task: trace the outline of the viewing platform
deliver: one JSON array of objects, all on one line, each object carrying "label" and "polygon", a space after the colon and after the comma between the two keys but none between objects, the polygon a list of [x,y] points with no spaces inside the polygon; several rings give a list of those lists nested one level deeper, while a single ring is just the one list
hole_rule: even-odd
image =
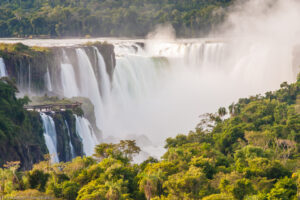
[{"label": "viewing platform", "polygon": [[24,108],[25,109],[28,111],[46,112],[61,112],[65,111],[69,109],[69,110],[73,110],[77,108],[81,107],[82,103],[78,102],[74,102],[76,103],[66,104],[50,104],[32,105],[25,105]]}]

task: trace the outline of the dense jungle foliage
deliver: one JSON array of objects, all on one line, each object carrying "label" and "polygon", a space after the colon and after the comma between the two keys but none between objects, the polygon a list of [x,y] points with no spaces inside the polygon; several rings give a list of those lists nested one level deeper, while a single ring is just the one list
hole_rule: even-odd
[{"label": "dense jungle foliage", "polygon": [[218,24],[223,21],[225,15],[224,11],[234,0],[0,0],[0,37],[27,37],[34,36],[57,37],[98,36],[117,36],[130,37],[137,36],[144,37],[149,31],[153,31],[156,25],[161,24],[168,23],[172,24],[175,29],[178,36],[199,36],[211,30]]},{"label": "dense jungle foliage", "polygon": [[[39,113],[34,113],[28,112],[22,107],[29,102],[29,98],[27,97],[17,99],[15,95],[17,89],[14,82],[6,77],[0,78],[0,167],[8,160],[17,161],[21,161],[21,169],[27,169],[34,163],[39,161],[43,159],[43,155],[48,152],[44,141],[42,123],[40,119]],[[0,187],[4,188],[1,184]]]},{"label": "dense jungle foliage", "polygon": [[[284,200],[297,199],[300,195],[298,191],[300,183],[300,75],[297,82],[292,84],[282,83],[281,88],[277,91],[242,99],[226,108],[220,108],[217,113],[204,115],[196,130],[186,135],[179,135],[174,138],[168,138],[165,145],[166,151],[161,160],[150,158],[139,165],[131,163],[133,156],[140,152],[140,148],[136,146],[135,141],[126,140],[116,144],[99,144],[95,149],[94,157],[76,157],[72,162],[53,164],[47,159],[35,165],[32,170],[24,172],[17,170],[19,163],[10,162],[1,170],[0,177],[1,181],[0,194],[8,198],[28,197],[87,200],[98,199],[116,200],[120,199],[151,200],[168,200],[196,199],[211,200]],[[10,101],[12,91],[8,90],[2,98]],[[23,116],[13,116],[19,112],[7,113],[18,120],[24,120]],[[16,104],[22,106],[22,101]],[[0,86],[5,88],[5,84]],[[17,99],[12,99],[13,103]]]}]

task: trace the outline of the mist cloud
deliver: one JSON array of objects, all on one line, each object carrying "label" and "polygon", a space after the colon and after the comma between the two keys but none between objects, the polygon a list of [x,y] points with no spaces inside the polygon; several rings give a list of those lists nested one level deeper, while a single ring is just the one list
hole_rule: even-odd
[{"label": "mist cloud", "polygon": [[149,33],[146,38],[150,40],[170,41],[175,40],[176,36],[176,32],[172,25],[168,23],[166,24],[160,24],[156,26],[155,30]]}]

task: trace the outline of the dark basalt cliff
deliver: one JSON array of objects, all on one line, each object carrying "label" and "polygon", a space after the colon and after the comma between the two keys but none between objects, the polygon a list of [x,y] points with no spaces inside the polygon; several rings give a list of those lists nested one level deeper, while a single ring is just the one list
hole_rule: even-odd
[{"label": "dark basalt cliff", "polygon": [[[20,126],[16,127],[16,130],[13,135],[6,134],[6,137],[2,137],[0,141],[0,167],[8,161],[20,161],[21,165],[21,169],[25,170],[31,168],[33,164],[37,163],[42,160],[44,160],[44,155],[48,154],[48,150],[46,146],[43,134],[43,125],[42,121],[38,112],[29,112],[24,110],[25,119]],[[83,150],[81,139],[76,132],[76,125],[75,118],[72,111],[68,110],[64,112],[54,113],[50,114],[55,123],[55,127],[57,135],[57,150],[58,156],[60,161],[66,162],[71,160],[75,157],[84,155]],[[72,153],[70,146],[70,142],[74,148]],[[2,127],[0,127],[0,131],[2,131]]]},{"label": "dark basalt cliff", "polygon": [[[116,63],[114,50],[114,46],[112,44],[96,42],[97,43],[90,43],[85,45],[66,47],[50,47],[46,48],[34,47],[29,47],[20,43],[14,44],[0,44],[0,55],[4,60],[9,76],[15,79],[19,90],[23,93],[28,94],[33,93],[38,95],[47,93],[47,87],[45,83],[45,77],[47,70],[48,70],[52,79],[54,90],[54,95],[59,95],[61,88],[61,80],[56,78],[60,76],[60,66],[62,62],[69,62],[74,66],[74,71],[78,70],[78,63],[75,50],[78,48],[84,48],[90,60],[98,79],[100,79],[97,64],[98,60],[94,49],[96,47],[103,57],[106,65],[106,69],[111,79]],[[65,54],[68,58],[68,61],[66,61]]]},{"label": "dark basalt cliff", "polygon": [[45,88],[44,73],[45,75],[48,66],[54,66],[55,64],[54,56],[53,52],[49,49],[43,48],[37,49],[31,48],[20,43],[11,45],[3,44],[0,45],[0,55],[4,60],[6,67],[8,73],[10,77],[15,79],[17,85],[19,90],[25,91],[29,93],[31,89],[33,91],[39,92],[43,91]]},{"label": "dark basalt cliff", "polygon": [[[52,116],[55,123],[55,127],[57,135],[57,149],[59,160],[64,162],[72,160],[73,156],[72,154],[74,154],[74,156],[84,156],[83,149],[81,138],[77,135],[76,130],[76,125],[75,118],[72,112],[73,111],[67,110],[67,111],[53,114]],[[70,142],[72,144],[73,148],[73,153],[70,146]]]}]

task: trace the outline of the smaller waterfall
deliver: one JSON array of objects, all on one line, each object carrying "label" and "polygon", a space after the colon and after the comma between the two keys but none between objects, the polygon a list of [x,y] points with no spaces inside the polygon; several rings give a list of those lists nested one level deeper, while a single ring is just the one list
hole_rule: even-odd
[{"label": "smaller waterfall", "polygon": [[44,113],[40,113],[40,117],[41,116],[43,122],[44,136],[47,148],[48,148],[49,153],[51,156],[51,162],[54,163],[58,163],[59,161],[59,160],[57,152],[57,136],[55,126],[55,124],[51,116],[49,116]]},{"label": "smaller waterfall", "polygon": [[69,139],[69,144],[71,152],[71,159],[75,158],[76,156],[74,148],[71,141],[71,136],[69,126],[66,120],[64,121],[67,128]]},{"label": "smaller waterfall", "polygon": [[28,94],[32,93],[31,92],[31,67],[29,63],[28,68]]},{"label": "smaller waterfall", "polygon": [[96,53],[98,60],[99,76],[101,80],[100,79],[101,86],[100,91],[101,89],[101,95],[104,102],[107,102],[110,95],[110,91],[111,87],[110,83],[109,76],[106,69],[106,65],[103,57],[99,51],[98,48],[94,47],[93,47],[96,52]]},{"label": "smaller waterfall", "polygon": [[223,43],[206,43],[205,46],[204,44],[203,55],[201,55],[202,59],[202,67],[217,67],[217,68],[222,64],[224,65],[225,58],[226,52],[226,45]]},{"label": "smaller waterfall", "polygon": [[75,115],[76,121],[76,131],[82,140],[83,147],[84,153],[87,155],[85,156],[89,156],[93,155],[95,146],[98,144],[98,141],[88,120],[82,117]]},{"label": "smaller waterfall", "polygon": [[45,79],[47,90],[51,92],[52,90],[52,86],[51,79],[48,67],[47,66],[47,71],[45,75]]},{"label": "smaller waterfall", "polygon": [[8,76],[5,64],[3,58],[0,58],[0,77],[3,77]]},{"label": "smaller waterfall", "polygon": [[129,55],[125,57],[117,57],[117,64],[113,76],[113,93],[116,94],[118,99],[122,99],[123,102],[127,101],[131,101],[132,98],[136,99],[137,98],[143,98],[148,93],[156,90],[158,86],[161,86],[160,81],[160,76],[164,70],[161,70],[159,58],[154,59],[149,57],[136,56]]},{"label": "smaller waterfall", "polygon": [[68,56],[64,49],[62,51],[63,55],[63,59],[61,65],[60,72],[60,76],[62,85],[63,95],[66,97],[70,98],[76,96],[78,96],[80,93],[79,88],[77,83],[75,74],[74,67],[71,63]]},{"label": "smaller waterfall", "polygon": [[78,62],[80,77],[80,84],[81,84],[79,96],[86,97],[90,99],[94,105],[95,106],[96,124],[99,129],[102,129],[103,117],[103,105],[97,80],[91,63],[84,49],[78,48],[76,51]]},{"label": "smaller waterfall", "polygon": [[79,94],[79,92],[76,80],[75,79],[75,74],[74,69],[72,65],[67,63],[62,63],[61,66],[61,74],[62,86],[63,92],[65,97],[72,98],[70,97],[78,96]]}]

